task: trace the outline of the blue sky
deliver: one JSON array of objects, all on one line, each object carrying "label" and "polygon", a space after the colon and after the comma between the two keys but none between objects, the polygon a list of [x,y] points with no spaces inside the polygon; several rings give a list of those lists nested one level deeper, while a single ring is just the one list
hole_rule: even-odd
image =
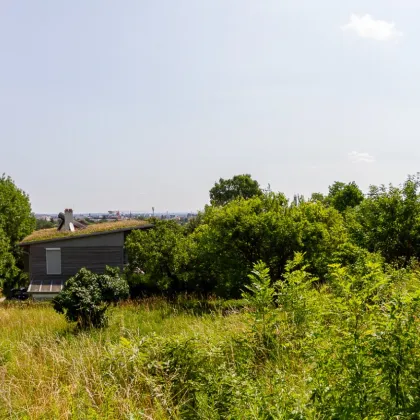
[{"label": "blue sky", "polygon": [[201,209],[208,200],[208,191],[217,179],[250,172],[261,184],[291,196],[295,193],[325,192],[334,180],[355,181],[365,190],[370,184],[399,183],[420,169],[420,60],[418,55],[420,2],[413,0],[360,0],[341,2],[334,0],[296,0],[285,2],[274,0],[132,0],[14,1],[6,0],[0,3],[0,143],[0,171],[10,175],[30,196],[34,212],[57,212],[71,206],[76,212],[116,210],[179,211]]}]

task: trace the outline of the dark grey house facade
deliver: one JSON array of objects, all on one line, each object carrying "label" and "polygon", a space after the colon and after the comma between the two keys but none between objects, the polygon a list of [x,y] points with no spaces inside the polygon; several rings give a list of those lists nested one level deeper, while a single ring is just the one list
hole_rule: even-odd
[{"label": "dark grey house facade", "polygon": [[124,245],[127,236],[132,230],[152,228],[151,225],[142,224],[127,226],[123,223],[115,222],[109,224],[112,230],[90,231],[89,226],[81,232],[70,232],[65,236],[48,239],[32,240],[24,240],[21,244],[26,254],[26,263],[30,281],[28,292],[35,299],[50,299],[61,291],[66,280],[77,273],[83,267],[95,273],[102,274],[107,266],[123,268],[126,261]]}]

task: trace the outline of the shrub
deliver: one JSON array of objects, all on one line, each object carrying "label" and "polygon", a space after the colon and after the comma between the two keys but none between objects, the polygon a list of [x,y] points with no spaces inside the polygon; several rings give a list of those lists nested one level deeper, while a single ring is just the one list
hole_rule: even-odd
[{"label": "shrub", "polygon": [[260,261],[255,263],[252,271],[248,276],[251,283],[245,287],[248,291],[242,293],[242,295],[253,311],[253,330],[258,340],[262,343],[264,347],[267,347],[272,340],[273,336],[273,330],[275,327],[275,316],[276,314],[273,308],[274,304],[275,290],[271,285],[271,280],[269,272],[269,269],[264,262]]},{"label": "shrub", "polygon": [[95,274],[84,268],[83,268],[73,277],[68,279],[61,293],[55,298],[53,302],[55,310],[60,313],[64,313],[66,318],[70,322],[77,322],[78,328],[99,327],[106,326],[106,311],[111,303],[115,303],[120,300],[128,297],[129,293],[129,289],[126,280],[120,277],[118,269],[107,267],[105,273],[101,275]]},{"label": "shrub", "polygon": [[142,294],[148,294],[165,293],[170,295],[176,292],[184,291],[188,290],[188,286],[183,275],[184,271],[184,266],[188,263],[189,257],[188,251],[185,245],[185,237],[183,232],[183,228],[174,221],[170,221],[154,219],[152,221],[155,228],[145,231],[140,230],[134,231],[129,235],[125,244],[129,263],[126,272],[130,287],[131,297],[136,297]]}]

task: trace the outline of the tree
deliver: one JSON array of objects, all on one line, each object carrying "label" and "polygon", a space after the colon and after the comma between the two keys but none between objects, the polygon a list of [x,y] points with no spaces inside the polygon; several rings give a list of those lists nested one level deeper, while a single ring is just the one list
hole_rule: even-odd
[{"label": "tree", "polygon": [[394,262],[402,259],[403,263],[408,263],[412,257],[420,258],[420,176],[409,176],[405,183],[400,187],[371,186],[368,197],[352,212],[345,216],[352,236],[356,243],[371,252],[380,252],[388,262]]},{"label": "tree", "polygon": [[249,280],[247,275],[256,261],[262,261],[267,265],[274,280],[282,279],[287,261],[293,258],[295,252],[304,252],[309,266],[308,271],[321,278],[326,274],[330,263],[352,258],[356,251],[344,246],[349,240],[342,215],[335,209],[318,202],[302,202],[290,205],[283,194],[268,193],[260,196],[247,199],[239,198],[230,202],[223,206],[207,206],[200,216],[199,224],[183,227],[172,221],[154,220],[154,229],[133,231],[126,240],[126,247],[129,263],[128,272],[131,291],[172,294],[183,291],[211,294],[226,297],[240,297],[241,292]]},{"label": "tree", "polygon": [[257,196],[262,196],[263,194],[257,181],[252,179],[250,174],[245,174],[243,175],[236,175],[232,178],[227,180],[220,178],[219,182],[216,182],[214,186],[210,191],[210,201],[212,206],[223,206],[237,198],[241,198],[248,199]]},{"label": "tree", "polygon": [[324,203],[326,202],[326,198],[322,193],[316,192],[317,193],[312,193],[310,200],[310,201],[315,202]]},{"label": "tree", "polygon": [[28,196],[16,186],[10,177],[7,177],[3,174],[0,178],[0,287],[6,295],[9,290],[27,280],[21,270],[23,267],[23,258],[22,251],[18,246],[19,241],[32,232],[35,227],[35,219],[31,211],[31,207]]},{"label": "tree", "polygon": [[327,202],[340,212],[344,212],[347,208],[353,208],[360,204],[363,200],[364,196],[362,192],[355,182],[353,182],[346,184],[342,182],[334,182],[334,184],[329,187],[329,193],[327,197]]},{"label": "tree", "polygon": [[40,219],[36,219],[36,230],[48,229],[52,228],[57,227],[57,224],[55,222],[48,220]]},{"label": "tree", "polygon": [[19,274],[19,270],[16,265],[16,261],[11,251],[10,243],[4,232],[0,229],[0,288],[3,289],[3,293],[7,294],[15,285],[15,281]]},{"label": "tree", "polygon": [[30,234],[35,228],[35,218],[32,213],[31,207],[28,195],[17,187],[11,178],[7,177],[3,174],[0,178],[0,230],[3,231],[13,247],[26,236]]},{"label": "tree", "polygon": [[188,287],[185,281],[184,268],[187,264],[189,260],[189,254],[186,245],[187,238],[184,234],[184,228],[174,221],[166,220],[152,219],[153,229],[147,230],[138,230],[134,231],[128,236],[125,246],[127,253],[129,265],[128,269],[131,292],[132,296],[144,292],[163,292],[170,293],[188,290]]},{"label": "tree", "polygon": [[308,271],[321,279],[327,273],[329,264],[336,258],[336,254],[349,240],[349,238],[343,217],[335,208],[328,207],[321,203],[307,202],[290,209],[290,218],[292,219],[294,228],[297,233],[297,246],[294,251],[305,253],[305,260],[308,264]]},{"label": "tree", "polygon": [[101,327],[106,326],[106,312],[110,304],[118,302],[119,300],[127,298],[129,294],[129,289],[126,280],[119,275],[119,269],[107,267],[105,273],[101,275],[95,274],[84,268],[83,268],[73,277],[67,280],[63,289],[59,295],[54,298],[53,302],[55,310],[59,313],[63,313],[69,322],[77,322],[78,328]]},{"label": "tree", "polygon": [[296,205],[288,205],[283,195],[257,197],[246,200],[236,200],[222,207],[207,207],[204,213],[202,223],[191,235],[191,240],[195,245],[194,251],[191,255],[195,262],[190,264],[195,273],[193,276],[204,291],[227,297],[238,297],[247,281],[247,275],[255,262],[261,260],[269,267],[273,279],[277,280],[282,277],[287,261],[293,258],[295,252],[305,252],[311,274],[321,277],[326,274],[330,262],[337,258],[336,253],[348,240],[343,218],[337,210],[319,203],[306,202]]}]

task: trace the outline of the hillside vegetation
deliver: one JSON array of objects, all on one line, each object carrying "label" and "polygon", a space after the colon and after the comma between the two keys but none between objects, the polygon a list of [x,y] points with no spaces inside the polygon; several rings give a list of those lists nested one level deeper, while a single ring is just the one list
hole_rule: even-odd
[{"label": "hillside vegetation", "polygon": [[[126,240],[128,263],[123,273],[101,276],[83,270],[68,283],[54,306],[66,316],[55,313],[51,304],[0,303],[0,418],[52,419],[415,419],[420,417],[420,267],[420,177],[411,175],[401,186],[374,186],[364,195],[355,183],[333,183],[327,195],[316,193],[309,198],[295,196],[290,202],[283,194],[261,189],[249,175],[240,175],[228,180],[221,179],[210,191],[210,205],[186,226],[154,218],[153,229],[133,231]],[[22,281],[18,244],[32,227],[28,197],[3,176],[4,193],[17,195],[28,204],[20,229],[6,229],[12,209],[0,219],[0,271],[5,287]],[[108,316],[93,323],[91,307]],[[132,301],[115,303],[129,293]]]},{"label": "hillside vegetation", "polygon": [[158,293],[170,296],[180,292],[211,294],[226,298],[239,298],[248,281],[247,275],[255,262],[261,260],[269,267],[272,279],[276,281],[283,278],[287,261],[292,260],[297,252],[304,253],[308,272],[325,282],[331,264],[350,266],[373,255],[385,262],[401,268],[410,264],[412,259],[420,258],[420,178],[416,176],[409,177],[401,186],[372,186],[367,194],[363,194],[355,183],[345,184],[337,181],[330,187],[328,195],[314,194],[308,198],[296,195],[291,202],[281,193],[257,190],[255,183],[250,182],[249,175],[233,178],[228,184],[222,180],[210,190],[213,205],[206,206],[196,219],[184,227],[169,221],[154,220],[154,229],[146,231],[136,231],[129,235],[126,245],[129,264],[126,273],[131,288],[132,296]]},{"label": "hillside vegetation", "polygon": [[0,310],[0,418],[61,419],[198,419],[415,418],[419,412],[420,374],[419,302],[420,276],[416,268],[397,270],[386,268],[373,259],[351,269],[334,266],[330,268],[330,283],[314,285],[314,278],[304,270],[301,254],[287,266],[284,282],[271,286],[264,264],[256,264],[248,291],[241,301],[200,301],[180,298],[172,303],[156,298],[120,305],[111,310],[109,328],[76,332],[49,305],[39,304],[3,305]]}]

